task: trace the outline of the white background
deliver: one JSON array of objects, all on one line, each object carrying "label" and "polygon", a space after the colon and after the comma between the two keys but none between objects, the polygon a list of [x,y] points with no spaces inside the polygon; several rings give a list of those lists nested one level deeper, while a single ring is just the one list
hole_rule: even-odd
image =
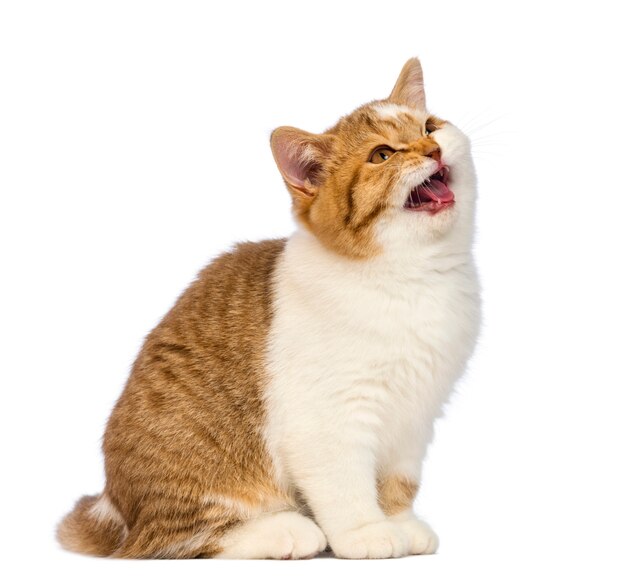
[{"label": "white background", "polygon": [[[541,2],[287,2],[31,2],[23,0],[0,3],[0,150],[1,328],[2,572],[10,585],[47,584],[80,585],[295,584],[434,585],[623,585],[626,516],[624,359],[626,326],[624,273],[626,193],[624,187],[624,40],[617,3]],[[436,434],[417,507],[442,536],[437,556],[378,562],[323,559],[302,562],[130,561],[98,560],[62,552],[53,540],[54,525],[80,495],[99,492],[104,482],[99,442],[108,416],[143,338],[204,263],[236,241],[285,235],[293,231],[288,199],[267,146],[270,131],[283,123],[319,132],[364,101],[387,96],[405,60],[415,54],[423,60],[430,109],[464,127],[473,137],[480,185],[476,252],[484,289],[485,321],[479,348]]]}]

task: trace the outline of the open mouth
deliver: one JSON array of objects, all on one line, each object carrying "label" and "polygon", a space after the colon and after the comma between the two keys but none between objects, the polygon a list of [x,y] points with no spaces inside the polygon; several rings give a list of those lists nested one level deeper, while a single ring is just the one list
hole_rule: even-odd
[{"label": "open mouth", "polygon": [[433,174],[422,183],[412,188],[403,207],[408,210],[427,211],[434,214],[454,204],[454,194],[448,187],[449,168],[443,165],[438,171]]}]

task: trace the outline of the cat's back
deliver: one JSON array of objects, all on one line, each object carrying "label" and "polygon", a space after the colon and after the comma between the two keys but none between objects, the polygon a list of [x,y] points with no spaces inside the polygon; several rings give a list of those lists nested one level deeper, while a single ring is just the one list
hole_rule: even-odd
[{"label": "cat's back", "polygon": [[[200,337],[213,337],[223,335],[236,338],[249,336],[253,326],[261,326],[270,320],[272,289],[272,279],[277,261],[285,246],[286,239],[275,239],[256,242],[245,242],[237,244],[232,250],[217,257],[199,273],[198,277],[181,296],[176,304],[164,318],[153,334],[159,334],[162,329],[173,328],[182,323],[188,326],[195,322],[194,333]],[[253,319],[257,322],[251,325],[246,319]],[[229,328],[224,330],[224,320]]]},{"label": "cat's back", "polygon": [[272,314],[273,276],[277,262],[285,246],[285,239],[256,242],[239,243],[230,251],[219,256],[204,268],[148,337],[135,367],[140,370],[147,363],[177,355],[194,356],[212,364],[206,366],[206,376],[210,375],[220,363],[228,363],[229,374],[237,364],[248,363],[262,354]]},{"label": "cat's back", "polygon": [[[114,497],[124,515],[130,515],[139,496],[125,499],[126,487],[132,482],[134,495],[149,491],[164,477],[176,478],[187,493],[199,493],[229,480],[228,471],[240,471],[248,478],[241,486],[257,492],[272,483],[266,476],[270,466],[265,455],[260,434],[264,418],[262,394],[265,369],[264,359],[268,332],[272,317],[273,271],[285,245],[285,240],[269,240],[256,243],[243,243],[217,258],[202,271],[156,328],[149,334],[135,363],[125,389],[111,415],[104,438],[105,461],[108,478],[107,492]],[[224,485],[224,495],[232,490]],[[250,460],[255,466],[245,465]]]}]

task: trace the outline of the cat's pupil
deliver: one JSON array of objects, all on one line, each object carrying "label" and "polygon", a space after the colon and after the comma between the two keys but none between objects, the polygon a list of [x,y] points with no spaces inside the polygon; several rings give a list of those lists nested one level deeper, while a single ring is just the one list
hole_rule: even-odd
[{"label": "cat's pupil", "polygon": [[390,157],[384,152],[380,152],[380,157],[384,160],[386,160]]}]

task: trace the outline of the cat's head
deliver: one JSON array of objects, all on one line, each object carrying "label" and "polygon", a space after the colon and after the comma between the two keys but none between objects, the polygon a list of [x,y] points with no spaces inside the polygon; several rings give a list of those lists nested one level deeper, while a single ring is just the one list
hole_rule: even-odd
[{"label": "cat's head", "polygon": [[272,133],[271,144],[274,157],[293,199],[293,210],[298,223],[313,233],[328,247],[344,255],[357,258],[372,257],[386,248],[407,245],[407,240],[418,244],[441,240],[455,233],[469,234],[473,217],[475,185],[469,142],[460,130],[448,122],[429,113],[426,108],[422,70],[419,60],[414,57],[406,63],[389,97],[363,105],[322,134],[314,134],[291,127],[280,127]]}]

